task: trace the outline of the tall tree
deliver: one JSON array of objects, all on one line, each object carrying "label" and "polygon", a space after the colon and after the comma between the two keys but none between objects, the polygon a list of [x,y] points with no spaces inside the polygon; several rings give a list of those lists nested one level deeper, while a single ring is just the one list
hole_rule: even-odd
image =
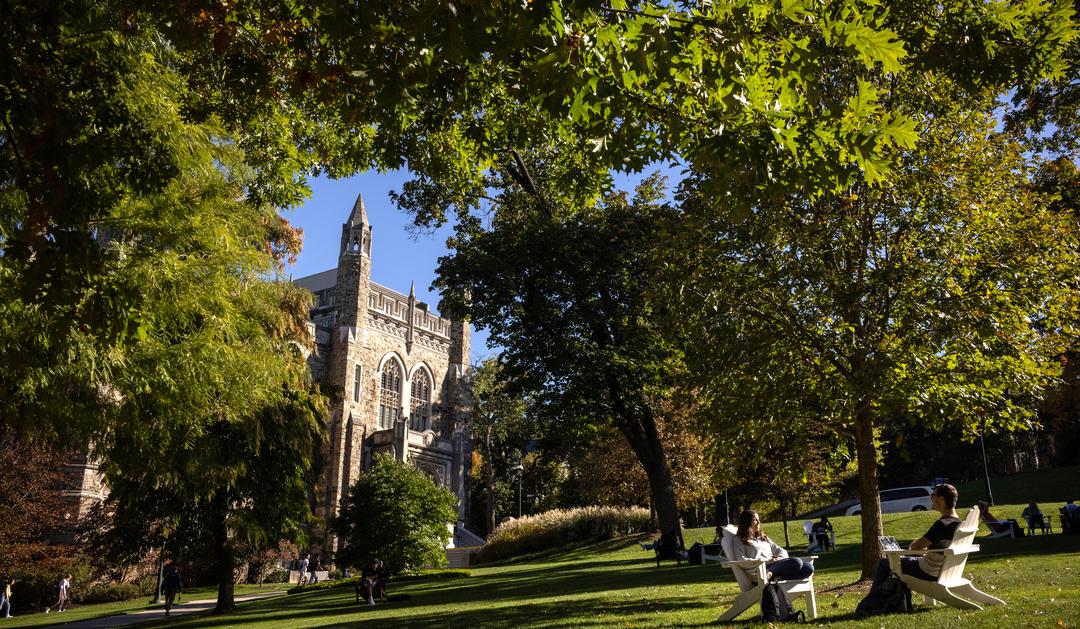
[{"label": "tall tree", "polygon": [[436,285],[443,290],[442,311],[465,317],[490,330],[491,340],[505,348],[503,355],[510,377],[524,379],[560,413],[592,422],[609,422],[624,435],[646,472],[663,536],[673,536],[679,533],[679,519],[672,477],[658,429],[656,404],[679,369],[679,356],[649,321],[654,308],[646,289],[659,262],[656,247],[668,208],[661,203],[661,182],[655,177],[642,184],[632,202],[623,195],[610,195],[600,203],[560,185],[580,178],[585,162],[578,151],[562,154],[550,153],[528,165],[520,157],[508,176],[492,185],[499,191],[488,226],[477,220],[462,221],[455,233],[453,254],[441,260]]},{"label": "tall tree", "polygon": [[[822,416],[851,439],[857,456],[862,514],[863,576],[871,575],[879,553],[876,540],[881,531],[877,490],[877,428],[902,413],[936,428],[954,422],[970,438],[983,429],[1012,430],[1029,426],[1034,414],[1024,400],[1036,399],[1057,372],[1054,356],[1071,333],[1077,314],[1077,291],[1071,281],[1078,259],[1076,224],[1051,211],[1031,184],[1022,147],[994,133],[989,98],[979,110],[947,104],[925,109],[919,120],[922,143],[904,155],[891,176],[875,187],[859,182],[841,195],[784,194],[760,203],[744,221],[725,208],[725,200],[700,193],[709,187],[690,185],[683,190],[685,207],[695,226],[684,231],[687,257],[671,290],[682,296],[690,348],[709,348],[693,357],[693,363],[716,375],[701,396],[729,410],[713,416],[717,430],[742,431],[744,440],[769,441],[787,420],[782,409],[796,389],[810,390]],[[775,414],[779,422],[749,421],[763,413]]]},{"label": "tall tree", "polygon": [[479,446],[481,456],[479,472],[482,476],[485,498],[485,530],[490,534],[496,528],[497,480],[508,477],[514,465],[523,465],[527,441],[534,436],[527,432],[526,401],[522,395],[516,394],[500,362],[495,358],[487,358],[473,372],[473,397],[474,403],[471,430],[475,447]]}]

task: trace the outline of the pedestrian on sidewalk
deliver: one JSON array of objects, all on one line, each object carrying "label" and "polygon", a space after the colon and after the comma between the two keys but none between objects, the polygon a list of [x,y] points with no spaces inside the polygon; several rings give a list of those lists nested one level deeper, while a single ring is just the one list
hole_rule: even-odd
[{"label": "pedestrian on sidewalk", "polygon": [[11,609],[10,601],[12,593],[11,587],[15,584],[15,580],[5,578],[0,583],[0,618],[11,618],[10,608]]},{"label": "pedestrian on sidewalk", "polygon": [[65,611],[68,599],[68,591],[70,586],[71,574],[68,574],[62,577],[57,587],[57,594],[58,598],[56,603],[46,608],[45,613],[48,614],[55,607],[59,613]]},{"label": "pedestrian on sidewalk", "polygon": [[166,572],[162,584],[165,596],[165,615],[169,616],[175,600],[177,596],[182,590],[182,578],[177,568],[174,563],[170,562],[166,568]]}]

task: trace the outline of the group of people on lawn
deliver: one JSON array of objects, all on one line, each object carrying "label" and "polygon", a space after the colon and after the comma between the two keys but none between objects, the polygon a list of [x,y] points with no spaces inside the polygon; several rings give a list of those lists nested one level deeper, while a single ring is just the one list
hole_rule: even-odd
[{"label": "group of people on lawn", "polygon": [[[732,544],[734,560],[765,560],[769,580],[798,580],[807,578],[814,573],[813,564],[796,557],[789,557],[785,549],[773,542],[761,529],[759,513],[749,510],[741,514],[736,534]],[[958,497],[957,489],[948,483],[936,486],[931,497],[932,508],[942,515],[925,534],[908,546],[912,550],[922,550],[947,547],[961,521],[955,509]],[[939,553],[926,553],[920,557],[901,557],[903,573],[921,579],[935,581],[940,573],[944,556]],[[874,578],[872,590],[876,590],[892,573],[887,559],[880,559]]]},{"label": "group of people on lawn", "polygon": [[[749,509],[741,514],[732,548],[735,560],[766,560],[768,580],[799,580],[808,578],[814,571],[813,564],[796,557],[789,557],[785,549],[776,544],[762,531],[759,514]],[[931,496],[932,509],[941,515],[924,535],[910,544],[909,550],[927,550],[948,548],[961,521],[956,509],[959,491],[951,484],[940,484],[935,487]],[[900,557],[902,570],[905,575],[928,581],[936,581],[941,572],[945,557],[943,553],[928,552],[917,557]],[[870,591],[877,591],[892,572],[888,559],[884,558],[879,561]],[[1062,510],[1063,515],[1075,513],[1080,514],[1080,508],[1070,500]],[[1032,502],[1024,513],[1025,518],[1036,515],[1028,510],[1038,511],[1038,507]],[[989,518],[989,510],[984,502],[979,504],[983,516]],[[813,534],[826,534],[824,517],[818,531],[814,529]],[[719,528],[716,543],[721,541],[722,534]],[[1043,516],[1038,513],[1039,521]]]}]

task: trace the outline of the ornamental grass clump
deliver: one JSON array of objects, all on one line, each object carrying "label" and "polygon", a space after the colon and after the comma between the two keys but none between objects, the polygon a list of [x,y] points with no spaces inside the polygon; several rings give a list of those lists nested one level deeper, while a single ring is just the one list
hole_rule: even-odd
[{"label": "ornamental grass clump", "polygon": [[555,510],[505,521],[496,528],[485,545],[478,551],[477,558],[480,563],[484,563],[561,547],[569,544],[599,541],[650,530],[650,515],[647,509],[636,507],[625,508],[600,506],[593,506],[566,510]]}]

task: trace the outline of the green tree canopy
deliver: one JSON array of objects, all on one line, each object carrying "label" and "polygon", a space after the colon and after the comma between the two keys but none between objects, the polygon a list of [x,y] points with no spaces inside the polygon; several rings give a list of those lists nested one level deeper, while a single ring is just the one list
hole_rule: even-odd
[{"label": "green tree canopy", "polygon": [[841,195],[786,194],[761,203],[746,220],[733,219],[724,199],[701,193],[711,188],[690,184],[682,190],[687,219],[685,258],[672,265],[671,294],[682,301],[689,358],[703,376],[701,401],[713,428],[727,439],[765,443],[790,429],[794,409],[811,400],[815,411],[850,441],[857,455],[863,513],[864,575],[872,572],[881,525],[877,501],[877,427],[903,416],[935,427],[961,425],[969,439],[981,430],[1012,430],[1027,427],[1034,420],[1033,404],[1060,369],[1055,357],[1075,335],[1077,316],[1076,274],[1078,237],[1075,221],[1051,209],[1033,185],[1021,146],[995,133],[988,100],[982,110],[942,103],[919,117],[921,144],[904,156],[890,177],[878,185],[857,184]]},{"label": "green tree canopy", "polygon": [[345,565],[364,566],[373,558],[383,559],[388,572],[417,571],[425,567],[444,565],[446,560],[444,550],[451,537],[451,530],[457,518],[456,498],[452,492],[438,485],[416,467],[384,455],[376,455],[370,468],[350,487],[348,496],[342,499],[339,513],[332,522],[332,527],[342,544],[337,554],[338,560]]}]

